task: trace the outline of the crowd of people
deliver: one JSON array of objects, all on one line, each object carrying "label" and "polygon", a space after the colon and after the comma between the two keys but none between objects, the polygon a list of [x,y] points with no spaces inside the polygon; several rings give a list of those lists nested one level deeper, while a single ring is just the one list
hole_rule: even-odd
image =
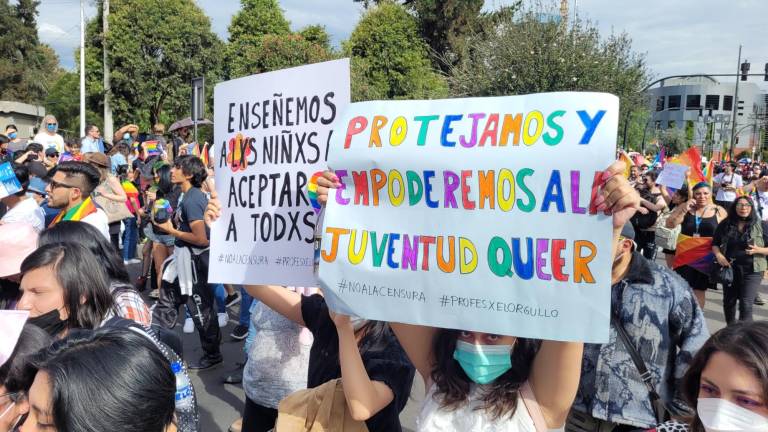
[{"label": "crowd of people", "polygon": [[[229,336],[244,343],[243,371],[226,376],[226,382],[241,383],[245,392],[241,417],[230,426],[231,431],[304,431],[322,423],[323,430],[402,431],[400,416],[412,394],[417,374],[426,386],[415,425],[419,431],[582,431],[679,430],[702,431],[768,430],[768,322],[752,321],[757,289],[768,267],[768,210],[768,175],[763,164],[723,164],[712,184],[703,182],[673,189],[657,184],[658,169],[632,166],[628,179],[621,161],[605,168],[595,206],[613,215],[610,342],[600,344],[554,341],[370,320],[333,313],[317,288],[250,285],[235,287],[208,283],[210,224],[220,216],[221,204],[215,193],[209,146],[192,142],[186,129],[169,136],[159,123],[143,134],[135,124],[119,128],[111,143],[101,139],[98,127],[90,125],[81,140],[62,139],[53,116],[44,117],[39,134],[23,142],[12,124],[0,136],[0,162],[9,162],[22,189],[2,199],[0,216],[0,373],[0,431],[201,431],[198,398],[189,374],[222,364],[222,328],[228,326],[228,309],[239,304],[239,319]],[[706,291],[717,286],[723,290],[726,327],[710,336],[703,313]],[[187,360],[176,326],[188,333],[197,332],[203,356]],[[329,170],[318,180],[317,199],[323,204],[340,180]],[[140,269],[138,279],[130,280],[129,266]]]}]

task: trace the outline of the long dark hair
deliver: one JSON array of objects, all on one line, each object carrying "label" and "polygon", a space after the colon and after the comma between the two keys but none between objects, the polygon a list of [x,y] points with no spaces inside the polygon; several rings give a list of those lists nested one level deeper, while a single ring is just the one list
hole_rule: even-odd
[{"label": "long dark hair", "polygon": [[[701,378],[701,374],[715,352],[722,352],[731,356],[752,372],[761,384],[763,400],[768,400],[768,322],[762,321],[753,322],[738,322],[722,329],[712,335],[709,339],[699,350],[691,362],[688,369],[681,382],[682,393],[689,406],[695,408],[697,404]],[[704,432],[703,426],[697,415],[693,416],[691,423],[691,432]]]},{"label": "long dark hair", "polygon": [[40,354],[34,363],[38,370],[47,373],[50,384],[51,411],[56,430],[60,432],[73,432],[91,430],[118,432],[140,431],[151,432],[162,432],[173,421],[174,407],[175,380],[169,362],[152,342],[144,336],[129,329],[105,328],[94,331],[75,331]]},{"label": "long dark hair", "polygon": [[737,212],[737,206],[740,201],[745,201],[750,204],[750,214],[746,221],[748,226],[752,226],[760,221],[755,208],[755,204],[753,200],[748,196],[744,195],[736,198],[733,202],[728,209],[728,215],[727,219],[729,223],[736,225],[741,219]]},{"label": "long dark hair", "polygon": [[31,357],[39,351],[49,346],[51,342],[51,338],[45,331],[34,325],[27,323],[23,328],[18,340],[10,357],[0,368],[0,386],[3,386],[8,393],[27,392],[31,386],[35,375],[35,371],[29,368],[29,362]]},{"label": "long dark hair", "polygon": [[55,225],[42,231],[38,240],[38,246],[55,243],[77,243],[87,248],[97,257],[102,258],[102,265],[105,269],[110,280],[122,282],[129,284],[130,278],[127,270],[120,256],[112,244],[94,227],[89,224],[79,221],[63,221]]},{"label": "long dark hair", "polygon": [[[520,387],[528,380],[533,361],[540,346],[540,340],[532,339],[517,338],[511,354],[512,368],[508,371],[486,386],[486,390],[482,397],[482,405],[477,409],[482,409],[489,413],[493,419],[497,420],[505,416],[512,416],[515,412]],[[453,357],[460,330],[439,329],[434,339],[432,350],[435,355],[435,364],[430,375],[436,387],[434,395],[435,399],[441,406],[450,410],[458,408],[468,403],[471,381],[459,364]]]},{"label": "long dark hair", "polygon": [[92,252],[83,246],[76,243],[54,243],[41,246],[26,258],[21,265],[21,275],[36,269],[51,266],[57,280],[63,289],[64,305],[68,313],[67,324],[67,329],[83,328],[90,329],[97,328],[110,311],[114,312],[114,301],[109,289],[109,280],[103,265]]},{"label": "long dark hair", "polygon": [[171,180],[171,165],[165,164],[157,168],[156,173],[159,178],[157,189],[157,198],[163,198],[169,194],[173,188],[173,184]]}]

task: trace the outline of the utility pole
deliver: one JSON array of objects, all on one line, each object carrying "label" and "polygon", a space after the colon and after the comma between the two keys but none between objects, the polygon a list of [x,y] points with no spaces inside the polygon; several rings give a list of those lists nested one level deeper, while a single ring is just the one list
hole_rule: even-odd
[{"label": "utility pole", "polygon": [[107,34],[108,36],[108,20],[110,8],[109,0],[103,0],[103,13],[102,17],[103,25],[103,38],[102,42],[103,54],[103,67],[104,115],[103,137],[111,141],[113,138],[114,133],[112,112],[110,98],[111,100],[110,71],[108,61]]},{"label": "utility pole", "polygon": [[733,104],[732,109],[732,114],[731,136],[729,146],[729,151],[730,159],[733,160],[734,149],[735,145],[736,127],[738,107],[738,100],[739,76],[741,64],[742,45],[740,45],[737,66],[737,73],[735,89]]},{"label": "utility pole", "polygon": [[85,136],[86,121],[85,114],[85,23],[84,4],[84,0],[80,0],[80,137]]}]

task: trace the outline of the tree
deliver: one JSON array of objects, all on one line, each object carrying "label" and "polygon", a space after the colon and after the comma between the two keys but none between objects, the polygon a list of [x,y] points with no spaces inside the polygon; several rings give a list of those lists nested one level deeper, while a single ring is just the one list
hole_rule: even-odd
[{"label": "tree", "polygon": [[345,54],[351,56],[352,80],[352,100],[426,98],[444,97],[447,93],[447,85],[444,77],[433,70],[429,59],[425,42],[420,38],[416,20],[402,6],[392,2],[386,1],[367,11],[355,28],[344,48]]},{"label": "tree", "polygon": [[[459,57],[465,52],[467,37],[478,28],[485,17],[481,12],[485,0],[403,0],[402,5],[416,17],[420,34],[430,48],[429,53],[435,67],[446,72],[459,61]],[[352,0],[361,4],[367,9],[373,4],[378,5],[388,0]],[[500,10],[507,10],[506,6]]]},{"label": "tree", "polygon": [[556,9],[526,9],[496,20],[493,29],[488,29],[472,37],[460,63],[451,70],[450,84],[453,96],[482,96],[523,94],[558,91],[595,91],[612,93],[619,97],[621,110],[619,130],[623,130],[627,112],[646,109],[646,101],[640,91],[649,80],[644,56],[636,53],[632,50],[630,38],[625,34],[613,34],[603,37],[592,23],[577,18],[567,26],[553,22],[540,20],[541,14],[556,14]]},{"label": "tree", "polygon": [[659,145],[665,148],[665,153],[668,155],[676,155],[681,153],[689,147],[689,143],[686,138],[686,134],[684,130],[680,128],[675,127],[673,128],[666,129],[660,132],[658,137]]},{"label": "tree", "polygon": [[58,66],[58,59],[53,50],[45,44],[41,44],[38,39],[36,18],[39,1],[35,0],[20,0],[13,6],[7,1],[0,1],[0,28],[4,29],[0,34],[0,99],[8,99],[31,103],[39,103],[43,101],[52,83],[57,79],[61,72]]},{"label": "tree", "polygon": [[[309,26],[296,34],[291,33],[289,24],[276,0],[241,0],[242,8],[233,18],[229,27],[230,35],[226,56],[229,60],[226,67],[226,74],[230,79],[248,75],[328,60],[332,57],[329,44],[329,37],[323,26]],[[247,25],[248,32],[242,31]]]},{"label": "tree", "polygon": [[311,42],[320,46],[330,52],[331,50],[330,41],[330,37],[327,32],[324,26],[320,25],[311,25],[302,29],[299,33],[299,35],[309,42]]},{"label": "tree", "polygon": [[212,86],[221,79],[223,44],[212,31],[210,20],[193,0],[123,0],[111,4],[109,30],[106,42],[102,35],[101,13],[102,1],[98,2],[99,12],[87,27],[88,47],[86,51],[87,87],[90,100],[89,108],[101,113],[101,101],[103,96],[101,54],[105,42],[107,46],[111,73],[112,108],[116,124],[137,123],[144,128],[158,121],[169,122],[181,117],[188,116],[191,90],[190,82],[193,77],[205,76],[208,93],[212,94]]},{"label": "tree", "polygon": [[[75,136],[79,135],[80,120],[79,85],[79,72],[64,72],[52,86],[45,100],[45,106],[47,111],[55,115],[59,124],[59,130],[70,136]],[[89,123],[93,123],[102,128],[102,115],[95,113],[86,103],[86,118]]]},{"label": "tree", "polygon": [[241,39],[242,44],[240,48],[240,55],[234,58],[230,57],[230,61],[228,66],[230,79],[248,75],[330,60],[332,56],[327,49],[315,43],[308,41],[298,34],[282,35],[270,35],[248,37]]}]

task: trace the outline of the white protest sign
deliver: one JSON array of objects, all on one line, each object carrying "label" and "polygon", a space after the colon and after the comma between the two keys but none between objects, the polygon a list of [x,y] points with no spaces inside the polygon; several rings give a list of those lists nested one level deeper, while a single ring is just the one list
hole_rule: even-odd
[{"label": "white protest sign", "polygon": [[0,198],[4,198],[10,195],[21,191],[21,185],[14,172],[10,162],[6,162],[1,164],[0,165]]},{"label": "white protest sign", "polygon": [[339,120],[339,133],[333,137],[328,161],[343,185],[331,193],[325,215],[319,276],[326,298],[333,310],[373,319],[547,339],[605,342],[608,338],[609,322],[612,220],[590,205],[599,185],[600,173],[614,161],[619,102],[615,96],[601,93],[553,93],[524,96],[423,101],[391,101],[354,103]]},{"label": "white protest sign", "polygon": [[245,77],[218,84],[214,91],[214,161],[217,193],[223,207],[222,216],[211,228],[211,256],[209,270],[209,282],[316,286],[317,282],[313,270],[314,254],[313,241],[317,215],[308,192],[308,186],[315,174],[325,169],[328,144],[333,136],[344,131],[333,132],[334,121],[346,108],[350,100],[349,59],[342,59]]},{"label": "white protest sign", "polygon": [[662,185],[675,189],[680,189],[685,181],[687,172],[690,168],[686,165],[675,163],[667,163],[656,180],[656,183]]}]

